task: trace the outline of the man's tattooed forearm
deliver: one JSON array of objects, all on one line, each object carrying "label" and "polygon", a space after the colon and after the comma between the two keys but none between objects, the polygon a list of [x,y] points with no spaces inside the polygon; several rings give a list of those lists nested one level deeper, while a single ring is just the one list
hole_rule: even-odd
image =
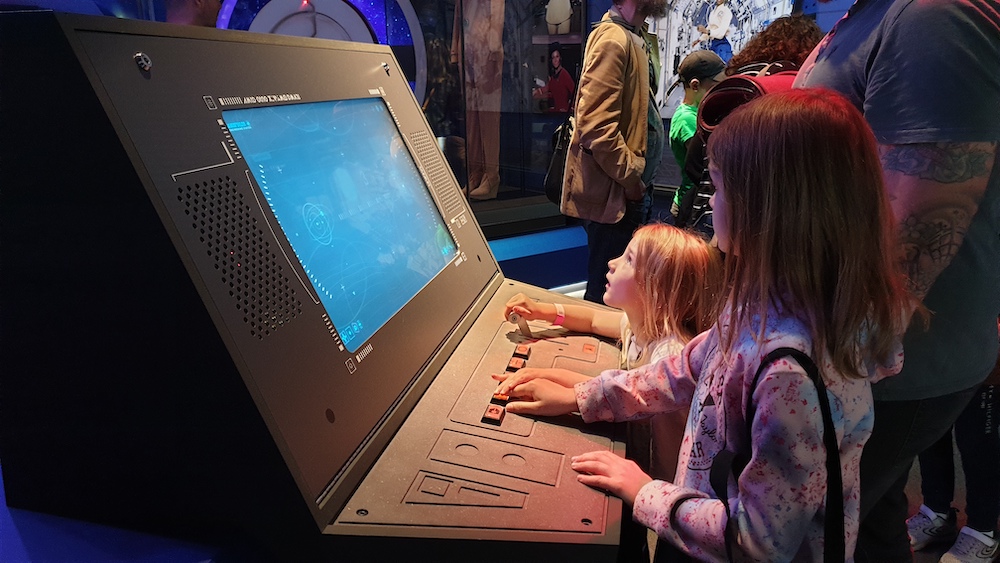
[{"label": "man's tattooed forearm", "polygon": [[987,176],[989,169],[987,163],[993,155],[991,151],[972,148],[967,144],[938,143],[940,144],[929,144],[889,145],[883,147],[881,158],[884,169],[900,172],[904,174],[932,180],[942,183],[954,183],[963,182],[975,177]]},{"label": "man's tattooed forearm", "polygon": [[909,216],[900,225],[900,238],[904,254],[904,266],[909,280],[911,292],[921,298],[927,293],[937,276],[951,261],[960,247],[966,233],[969,221],[966,213],[960,209],[955,208],[946,210],[937,210],[931,215],[923,217]]}]

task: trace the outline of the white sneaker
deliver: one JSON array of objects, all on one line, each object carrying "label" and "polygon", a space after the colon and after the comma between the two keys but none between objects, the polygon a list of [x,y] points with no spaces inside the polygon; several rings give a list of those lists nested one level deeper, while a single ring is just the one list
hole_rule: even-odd
[{"label": "white sneaker", "polygon": [[998,540],[966,526],[962,528],[955,543],[948,552],[943,555],[940,560],[941,563],[989,563],[994,561],[1000,553],[1000,544]]},{"label": "white sneaker", "polygon": [[920,550],[932,544],[954,541],[958,533],[956,524],[957,516],[955,509],[950,509],[946,517],[940,516],[925,505],[921,505],[918,512],[906,521],[908,534],[910,538],[910,543],[913,550]]}]

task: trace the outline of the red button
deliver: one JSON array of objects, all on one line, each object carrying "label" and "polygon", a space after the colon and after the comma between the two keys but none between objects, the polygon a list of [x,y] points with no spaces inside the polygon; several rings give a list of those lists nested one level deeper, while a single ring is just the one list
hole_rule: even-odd
[{"label": "red button", "polygon": [[493,404],[489,404],[482,418],[482,422],[499,426],[501,423],[505,413],[505,409],[501,406]]}]

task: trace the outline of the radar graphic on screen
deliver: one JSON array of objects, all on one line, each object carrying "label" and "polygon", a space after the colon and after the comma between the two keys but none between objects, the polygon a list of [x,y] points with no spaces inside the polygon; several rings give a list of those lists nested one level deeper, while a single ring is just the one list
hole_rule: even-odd
[{"label": "radar graphic on screen", "polygon": [[385,104],[378,98],[252,108],[223,111],[223,118],[268,203],[348,351],[354,352],[457,256],[456,243],[448,231]]}]

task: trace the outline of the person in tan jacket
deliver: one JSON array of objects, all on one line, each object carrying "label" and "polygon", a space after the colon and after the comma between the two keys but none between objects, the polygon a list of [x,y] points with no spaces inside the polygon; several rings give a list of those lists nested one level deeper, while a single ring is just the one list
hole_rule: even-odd
[{"label": "person in tan jacket", "polygon": [[[601,304],[608,261],[622,254],[636,228],[647,221],[650,212],[652,175],[656,162],[647,166],[646,155],[651,116],[658,113],[650,110],[650,65],[641,27],[646,17],[660,15],[665,9],[665,0],[617,0],[588,37],[575,107],[575,127],[568,151],[561,204],[562,214],[584,219],[588,238],[588,280],[585,299]],[[658,132],[662,136],[662,121]]]}]

